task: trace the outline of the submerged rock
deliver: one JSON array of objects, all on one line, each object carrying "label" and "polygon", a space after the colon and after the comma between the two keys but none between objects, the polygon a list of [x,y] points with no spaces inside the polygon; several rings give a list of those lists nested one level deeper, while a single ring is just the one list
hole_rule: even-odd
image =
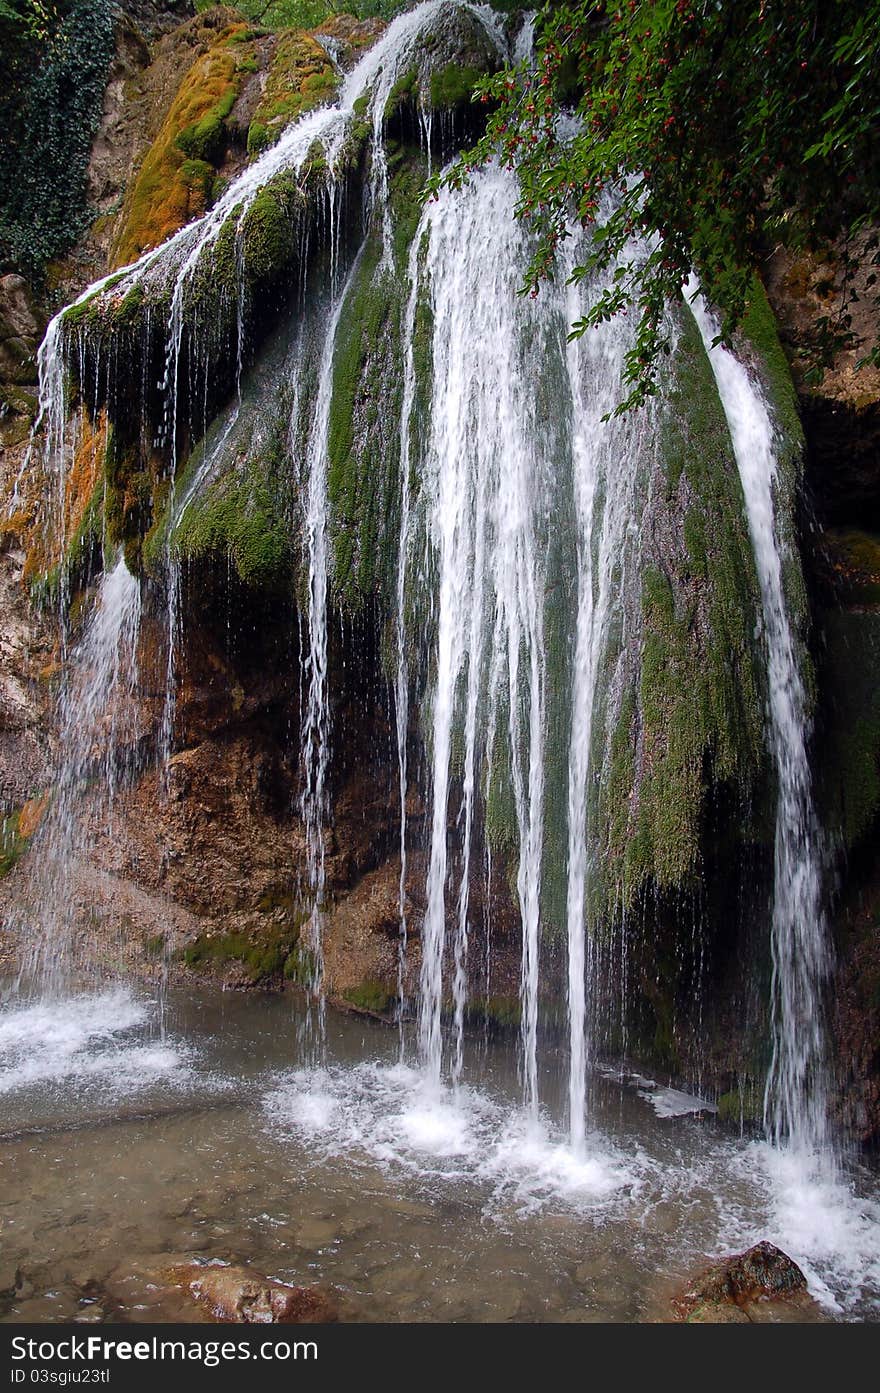
[{"label": "submerged rock", "polygon": [[[770,1242],[762,1241],[742,1253],[728,1257],[704,1270],[673,1303],[680,1318],[691,1323],[714,1323],[816,1320],[820,1318],[819,1308],[807,1291],[806,1279],[800,1267],[781,1250]],[[776,1303],[771,1312],[768,1303]]]},{"label": "submerged rock", "polygon": [[190,1264],[171,1269],[167,1275],[172,1282],[185,1288],[195,1301],[206,1307],[216,1320],[249,1323],[331,1323],[339,1319],[338,1307],[332,1294],[324,1288],[292,1286],[264,1276],[253,1269],[243,1266],[221,1266]]}]

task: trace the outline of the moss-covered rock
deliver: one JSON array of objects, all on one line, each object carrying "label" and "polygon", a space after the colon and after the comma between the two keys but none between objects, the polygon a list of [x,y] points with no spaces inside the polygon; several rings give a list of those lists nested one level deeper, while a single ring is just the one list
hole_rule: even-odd
[{"label": "moss-covered rock", "polygon": [[272,589],[289,582],[293,560],[289,474],[286,460],[278,453],[270,453],[248,456],[239,466],[225,473],[194,498],[174,535],[174,550],[187,561],[213,559],[233,567],[243,584],[256,589]]},{"label": "moss-covered rock", "polygon": [[156,246],[208,207],[216,166],[224,154],[227,123],[253,51],[246,25],[234,23],[220,31],[215,42],[197,58],[183,80],[162,125],[126,195],[111,250],[111,265],[122,266],[134,261],[143,251]]},{"label": "moss-covered rock", "polygon": [[757,579],[731,441],[708,361],[691,316],[682,314],[660,419],[659,460],[643,525],[640,668],[636,685],[622,692],[608,746],[609,756],[594,825],[600,828],[606,902],[626,908],[649,883],[662,890],[693,884],[701,870],[704,820],[718,784],[732,787],[743,816],[742,835],[755,836],[753,810],[768,773],[764,739],[765,685],[762,656],[754,634],[759,608]]},{"label": "moss-covered rock", "polygon": [[372,1015],[388,1016],[395,1002],[394,995],[378,980],[368,980],[357,986],[346,989],[343,994],[343,1000],[356,1009]]},{"label": "moss-covered rock", "polygon": [[420,155],[394,142],[389,149],[389,189],[392,224],[392,266],[383,263],[383,244],[378,229],[370,236],[361,254],[340,319],[333,362],[333,386],[328,435],[328,491],[330,503],[333,584],[337,601],[349,609],[358,609],[368,598],[391,594],[396,576],[400,487],[400,436],[403,386],[399,363],[403,360],[402,323],[408,290],[406,278],[410,247],[421,215],[419,196],[427,171]]},{"label": "moss-covered rock", "polygon": [[186,966],[196,969],[222,968],[231,964],[241,964],[253,984],[257,984],[271,978],[281,976],[295,944],[297,932],[284,927],[273,927],[258,935],[254,935],[235,930],[224,933],[207,933],[200,936],[183,950],[183,960]]},{"label": "moss-covered rock", "polygon": [[281,34],[276,43],[259,101],[251,119],[247,141],[248,152],[254,156],[275,143],[288,125],[309,110],[332,99],[338,87],[339,77],[322,45],[313,36],[300,31],[292,30]]},{"label": "moss-covered rock", "polygon": [[819,767],[819,785],[825,826],[849,850],[872,831],[880,808],[880,610],[826,610],[821,618],[825,644],[820,659],[820,687],[824,694]]}]

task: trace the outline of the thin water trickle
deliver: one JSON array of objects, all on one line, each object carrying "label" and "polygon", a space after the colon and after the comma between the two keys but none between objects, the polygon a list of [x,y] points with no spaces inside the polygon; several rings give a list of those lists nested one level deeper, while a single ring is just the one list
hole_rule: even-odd
[{"label": "thin water trickle", "polygon": [[772,1001],[773,1054],[766,1087],[765,1125],[772,1139],[829,1164],[823,994],[830,966],[817,825],[808,755],[810,722],[796,638],[784,578],[786,551],[793,544],[780,535],[775,505],[779,440],[769,405],[758,383],[741,362],[722,344],[712,345],[720,330],[693,281],[687,292],[714,374],[731,435],[742,487],[760,587],[767,666],[771,747],[778,777],[771,947],[773,962]]}]

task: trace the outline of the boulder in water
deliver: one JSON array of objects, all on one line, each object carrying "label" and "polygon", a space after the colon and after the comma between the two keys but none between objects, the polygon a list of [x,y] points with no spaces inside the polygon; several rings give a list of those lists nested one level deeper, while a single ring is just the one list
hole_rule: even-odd
[{"label": "boulder in water", "polygon": [[[807,1292],[806,1278],[798,1265],[781,1250],[770,1242],[762,1241],[742,1253],[728,1257],[701,1272],[682,1294],[673,1303],[680,1318],[693,1323],[718,1323],[731,1321],[806,1320],[819,1318],[819,1308]],[[774,1303],[773,1314],[768,1309],[768,1303]]]},{"label": "boulder in water", "polygon": [[185,1288],[192,1297],[219,1321],[250,1323],[322,1324],[335,1322],[339,1317],[338,1306],[331,1292],[321,1287],[301,1287],[289,1285],[267,1277],[252,1268],[235,1265],[201,1265],[194,1263],[173,1268],[168,1274],[172,1282]]}]

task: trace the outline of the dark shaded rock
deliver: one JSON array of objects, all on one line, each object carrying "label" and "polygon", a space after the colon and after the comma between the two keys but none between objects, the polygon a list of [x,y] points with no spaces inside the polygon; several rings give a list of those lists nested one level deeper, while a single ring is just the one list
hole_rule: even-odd
[{"label": "dark shaded rock", "polygon": [[195,14],[195,0],[129,0],[125,7],[125,14],[130,17],[148,39],[152,40]]},{"label": "dark shaded rock", "polygon": [[802,396],[802,411],[807,444],[807,478],[817,511],[824,522],[833,525],[852,524],[874,530],[880,529],[880,402],[869,400],[858,403],[838,400],[817,394]]},{"label": "dark shaded rock", "polygon": [[11,273],[0,278],[0,379],[13,384],[28,384],[37,381],[36,354],[46,321],[35,306],[29,285],[22,276]]}]

